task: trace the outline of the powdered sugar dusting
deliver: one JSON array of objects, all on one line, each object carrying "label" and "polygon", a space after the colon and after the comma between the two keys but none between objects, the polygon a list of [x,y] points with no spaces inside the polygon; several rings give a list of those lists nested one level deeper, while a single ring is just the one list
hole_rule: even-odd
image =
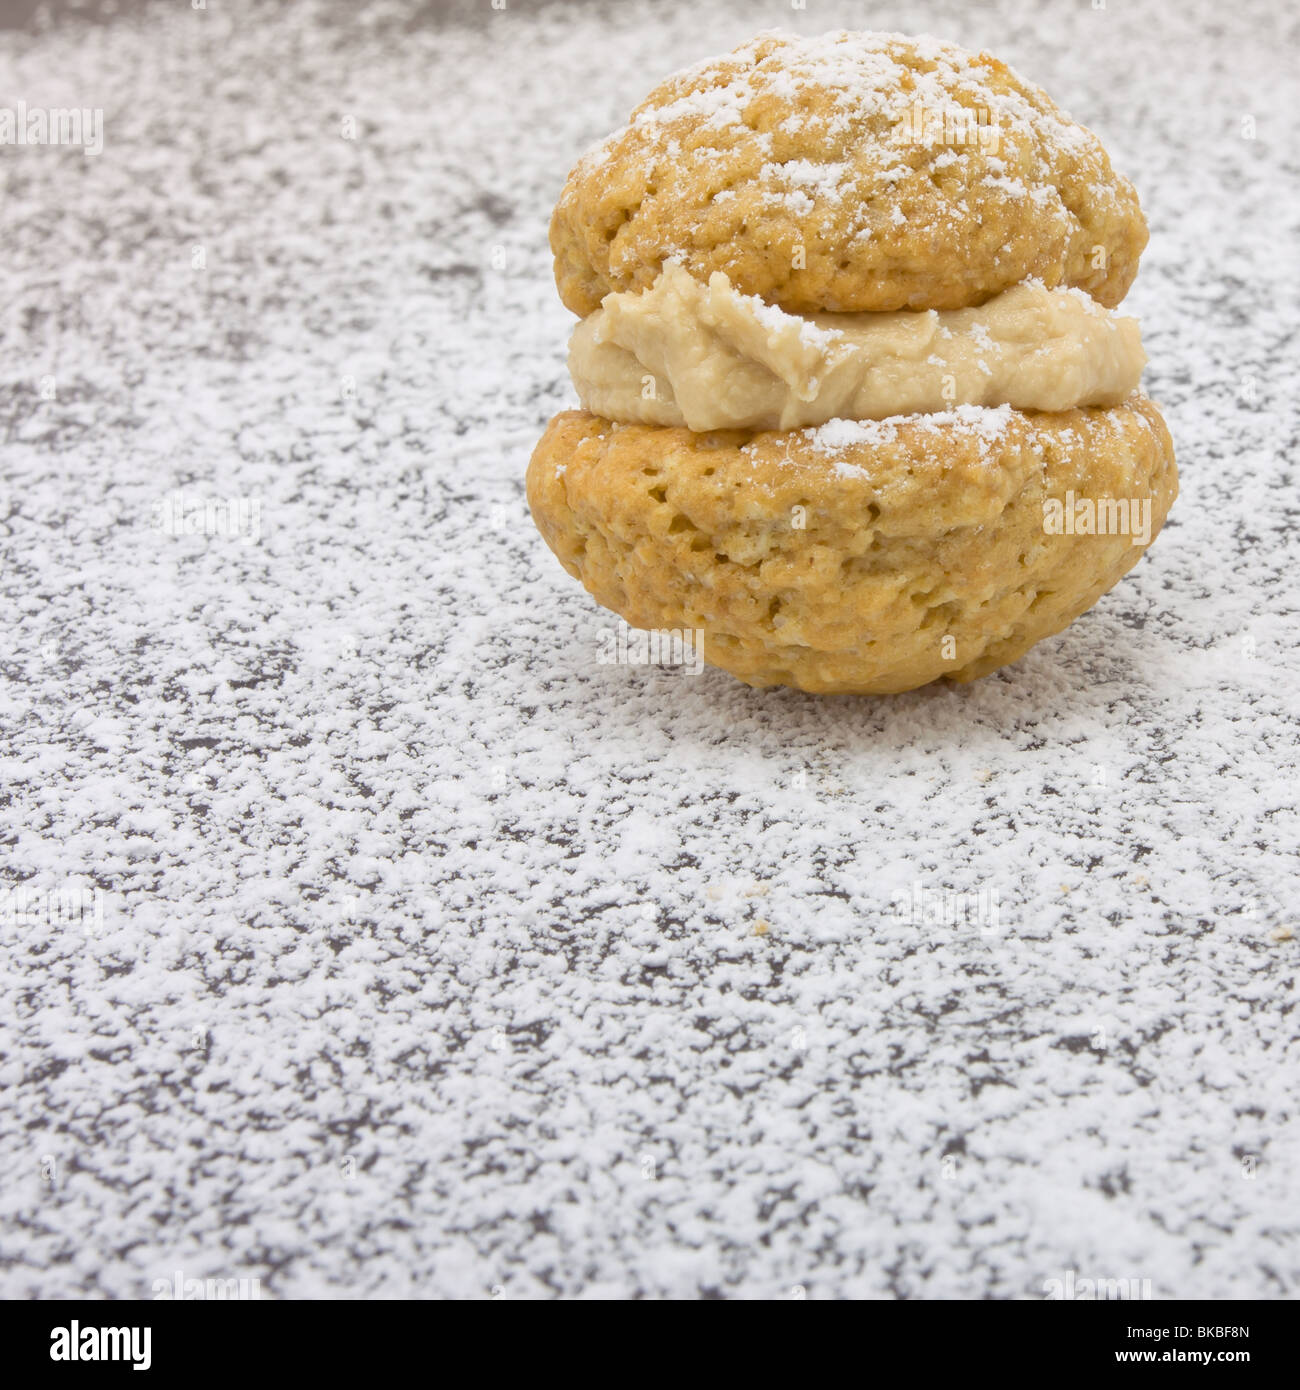
[{"label": "powdered sugar dusting", "polygon": [[816,200],[827,201],[840,198],[851,181],[850,167],[844,162],[815,163],[801,158],[778,164],[768,163],[762,167],[761,178],[772,183],[791,187],[795,192]]},{"label": "powdered sugar dusting", "polygon": [[963,404],[948,411],[887,417],[877,421],[832,420],[820,426],[800,431],[799,436],[813,453],[825,457],[832,457],[846,450],[867,446],[871,447],[897,442],[899,426],[904,424],[938,434],[947,432],[959,436],[974,436],[980,441],[982,457],[987,457],[992,447],[1004,439],[1014,416],[1010,405],[991,407]]},{"label": "powdered sugar dusting", "polygon": [[820,325],[806,317],[789,313],[776,306],[768,304],[758,296],[742,294],[732,291],[759,323],[773,335],[796,331],[802,344],[807,347],[823,351],[830,348],[844,336],[841,331],[826,325]]},{"label": "powdered sugar dusting", "polygon": [[897,437],[897,430],[891,420],[873,421],[858,421],[835,419],[820,426],[801,431],[800,435],[812,452],[824,456],[832,456],[847,449],[893,442]]},{"label": "powdered sugar dusting", "polygon": [[[708,128],[726,128],[770,151],[771,133],[744,129],[749,109],[761,94],[801,104],[811,91],[830,102],[830,112],[805,110],[782,121],[781,129],[792,133],[821,124],[833,136],[856,130],[869,140],[900,139],[912,112],[922,112],[940,124],[980,112],[990,131],[1021,134],[1042,148],[1082,152],[1091,138],[1062,113],[1041,110],[1016,91],[994,89],[977,55],[933,37],[886,32],[838,31],[806,37],[771,29],[760,34],[725,60],[705,60],[671,78],[683,94],[658,106],[638,110],[628,127],[645,130],[688,122]],[[760,178],[795,216],[807,216],[811,205],[839,206],[856,186],[857,174],[845,160],[815,161],[797,158],[762,164]],[[933,147],[928,154],[934,170],[948,169],[980,150],[988,185],[1014,198],[1027,197],[1030,190],[977,141],[964,148]],[[876,182],[886,187],[909,174],[908,164],[901,163],[878,172]],[[774,42],[775,54],[759,57]]]}]

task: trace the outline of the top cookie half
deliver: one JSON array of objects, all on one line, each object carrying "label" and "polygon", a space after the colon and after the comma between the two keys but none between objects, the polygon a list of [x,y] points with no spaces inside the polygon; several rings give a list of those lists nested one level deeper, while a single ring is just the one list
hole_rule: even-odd
[{"label": "top cookie half", "polygon": [[552,219],[550,237],[559,292],[567,308],[585,317],[608,292],[649,288],[666,260],[677,257],[697,280],[722,270],[736,289],[798,314],[972,307],[1027,278],[1083,289],[1107,308],[1119,304],[1132,282],[1148,234],[1135,191],[1112,167],[1097,137],[995,58],[925,37],[844,32],[809,38],[771,32],[663,81],[635,111],[629,123],[581,159],[570,173]]}]

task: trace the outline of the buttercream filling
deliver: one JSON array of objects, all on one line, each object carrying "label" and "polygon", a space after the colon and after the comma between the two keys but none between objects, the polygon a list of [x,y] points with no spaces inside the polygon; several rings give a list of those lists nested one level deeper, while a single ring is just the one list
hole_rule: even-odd
[{"label": "buttercream filling", "polygon": [[568,362],[583,408],[615,421],[690,428],[698,432],[730,428],[795,430],[837,419],[873,420],[914,413],[935,413],[966,405],[1049,411],[1118,404],[1137,389],[1145,359],[1137,320],[1108,311],[1079,289],[1048,289],[1034,280],[1014,286],[977,307],[945,311],[796,315],[734,290],[725,274],[716,271],[704,285],[677,263],[669,262],[646,291],[607,294],[600,309],[583,319],[572,334]]}]

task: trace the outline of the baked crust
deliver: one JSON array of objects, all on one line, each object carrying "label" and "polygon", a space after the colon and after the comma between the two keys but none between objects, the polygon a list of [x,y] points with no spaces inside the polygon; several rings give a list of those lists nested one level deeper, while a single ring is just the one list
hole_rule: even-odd
[{"label": "baked crust", "polygon": [[[634,112],[629,124],[578,161],[565,184],[549,229],[557,284],[566,307],[585,317],[608,291],[648,288],[667,258],[676,257],[701,281],[721,269],[737,289],[796,313],[968,307],[1026,279],[1082,288],[1107,307],[1118,305],[1132,282],[1148,234],[1134,189],[1112,167],[1098,139],[997,59],[935,40],[874,33],[841,33],[812,38],[768,33],[661,83]],[[981,118],[997,138],[976,135]]]},{"label": "baked crust", "polygon": [[753,686],[789,685],[812,692],[887,693],[908,690],[942,677],[968,682],[1008,663],[1088,609],[1130,569],[1144,551],[1129,535],[1046,534],[1044,499],[1150,499],[1150,539],[1157,533],[1178,491],[1172,442],[1155,404],[1137,394],[1121,406],[1043,413],[974,408],[860,424],[841,421],[810,431],[697,434],[685,429],[616,424],[583,411],[566,411],[553,418],[530,461],[526,486],[534,520],[562,564],[602,604],[639,629],[704,629],[703,658]]}]

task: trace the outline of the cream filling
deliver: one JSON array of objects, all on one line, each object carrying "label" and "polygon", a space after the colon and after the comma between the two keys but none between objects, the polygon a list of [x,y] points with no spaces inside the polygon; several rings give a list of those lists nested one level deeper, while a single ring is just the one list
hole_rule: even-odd
[{"label": "cream filling", "polygon": [[1118,404],[1137,388],[1145,359],[1137,319],[1112,314],[1078,290],[1050,290],[1032,280],[1015,286],[978,307],[951,311],[794,315],[733,290],[725,274],[716,271],[704,286],[679,264],[669,262],[648,291],[610,294],[572,333],[569,368],[583,408],[611,420],[704,430],[735,428],[794,430],[837,419],[870,420],[905,414],[941,412],[963,404],[1049,411]]}]

